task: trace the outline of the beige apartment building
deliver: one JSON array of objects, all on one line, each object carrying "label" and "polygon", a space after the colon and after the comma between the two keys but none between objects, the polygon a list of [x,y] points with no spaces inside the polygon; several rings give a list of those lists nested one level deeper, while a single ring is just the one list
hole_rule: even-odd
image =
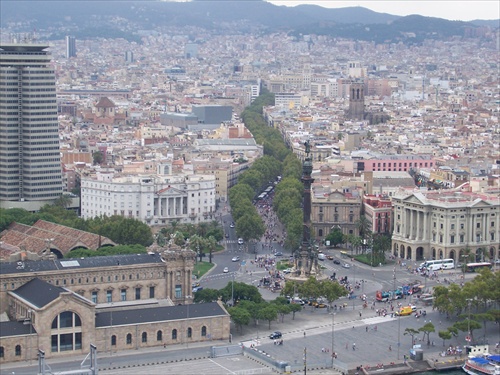
[{"label": "beige apartment building", "polygon": [[345,235],[350,234],[359,235],[359,231],[357,223],[360,219],[362,202],[362,190],[357,189],[347,192],[337,190],[331,191],[320,188],[314,188],[311,200],[311,221],[313,233],[317,239],[322,240],[336,227],[339,227]]},{"label": "beige apartment building", "polygon": [[392,248],[394,256],[416,261],[427,259],[441,259],[452,258],[457,262],[461,261],[461,257],[469,251],[475,255],[478,261],[483,259],[492,261],[500,258],[500,200],[497,194],[475,193],[457,190],[425,191],[406,190],[402,189],[392,197],[394,211],[394,229],[392,239]]}]

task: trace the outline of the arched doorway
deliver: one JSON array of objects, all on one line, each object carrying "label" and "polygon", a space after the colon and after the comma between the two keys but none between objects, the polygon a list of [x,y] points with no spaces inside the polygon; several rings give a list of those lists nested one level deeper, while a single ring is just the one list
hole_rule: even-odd
[{"label": "arched doorway", "polygon": [[422,260],[424,259],[423,252],[424,254],[424,250],[423,247],[418,247],[416,250],[416,256],[415,260],[417,261]]},{"label": "arched doorway", "polygon": [[410,246],[407,247],[407,252],[406,256],[407,255],[406,259],[412,259],[412,250]]},{"label": "arched doorway", "polygon": [[449,258],[453,259],[455,263],[457,263],[456,254],[455,250],[450,250],[449,254]]},{"label": "arched doorway", "polygon": [[431,255],[431,259],[434,260],[436,259],[436,249],[434,248],[432,248]]},{"label": "arched doorway", "polygon": [[495,248],[493,247],[492,246],[489,250],[489,257],[490,261],[494,261],[495,259]]},{"label": "arched doorway", "polygon": [[439,259],[445,259],[443,258],[444,254],[444,253],[442,249],[439,249]]},{"label": "arched doorway", "polygon": [[400,245],[400,258],[405,259],[405,247],[404,245]]},{"label": "arched doorway", "polygon": [[394,257],[396,257],[397,259],[398,255],[398,245],[396,244],[394,244],[393,249],[393,253]]}]

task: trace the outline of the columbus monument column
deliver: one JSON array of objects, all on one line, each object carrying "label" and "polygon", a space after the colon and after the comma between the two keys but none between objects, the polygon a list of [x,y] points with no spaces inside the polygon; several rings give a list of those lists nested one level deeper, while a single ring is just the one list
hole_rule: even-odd
[{"label": "columbus monument column", "polygon": [[314,180],[311,176],[313,167],[310,155],[310,146],[308,141],[304,142],[306,157],[303,163],[303,171],[301,179],[304,186],[303,197],[303,230],[302,241],[300,249],[295,252],[295,271],[286,279],[298,281],[306,281],[311,275],[318,279],[323,278],[318,263],[317,249],[313,245],[311,239],[311,186]]}]

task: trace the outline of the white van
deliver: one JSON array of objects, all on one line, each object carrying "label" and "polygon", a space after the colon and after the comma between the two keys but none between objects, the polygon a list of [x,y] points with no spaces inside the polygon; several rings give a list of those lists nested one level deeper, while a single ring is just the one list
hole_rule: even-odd
[{"label": "white van", "polygon": [[322,261],[326,260],[326,255],[322,253],[319,253],[318,255],[318,259]]}]

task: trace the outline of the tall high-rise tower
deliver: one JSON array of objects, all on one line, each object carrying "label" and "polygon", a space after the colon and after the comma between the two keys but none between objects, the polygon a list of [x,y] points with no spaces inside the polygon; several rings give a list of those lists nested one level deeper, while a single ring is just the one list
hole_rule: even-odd
[{"label": "tall high-rise tower", "polygon": [[62,179],[55,83],[54,68],[50,64],[51,58],[46,45],[16,44],[0,44],[0,207],[21,207],[7,202],[36,202],[40,204],[58,198],[62,193]]},{"label": "tall high-rise tower", "polygon": [[363,82],[355,81],[350,84],[349,107],[348,118],[355,120],[364,120],[364,86]]},{"label": "tall high-rise tower", "polygon": [[65,40],[66,42],[66,56],[67,58],[76,57],[76,38],[73,36],[66,36]]}]

